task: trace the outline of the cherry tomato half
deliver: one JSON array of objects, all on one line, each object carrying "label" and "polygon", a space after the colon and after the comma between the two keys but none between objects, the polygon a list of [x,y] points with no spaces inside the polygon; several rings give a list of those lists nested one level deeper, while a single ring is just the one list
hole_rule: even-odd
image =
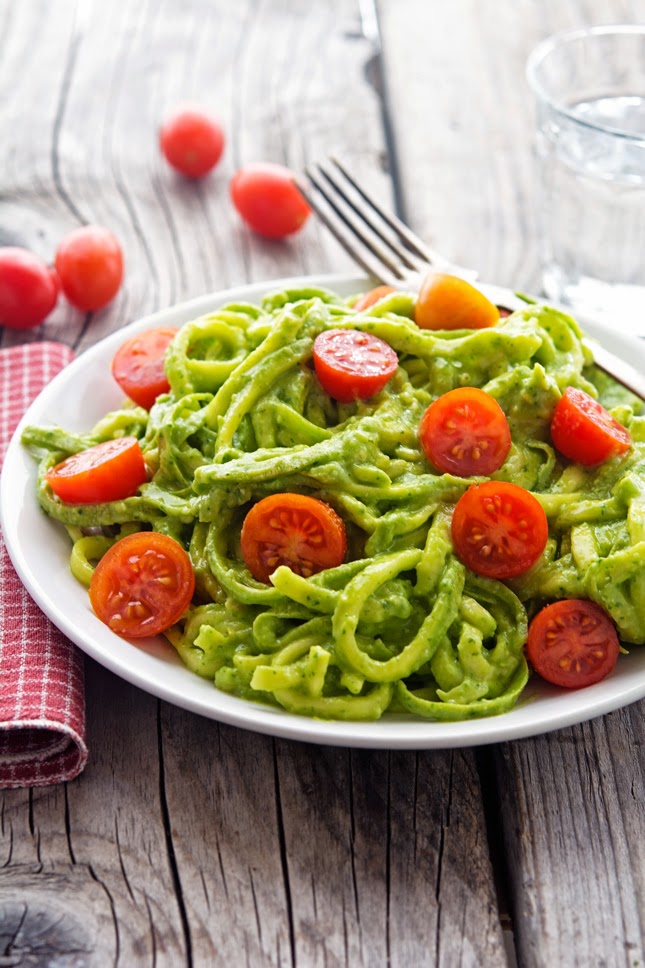
[{"label": "cherry tomato half", "polygon": [[353,330],[332,329],[319,334],[314,341],[313,356],[316,375],[323,388],[331,397],[340,402],[350,402],[355,399],[368,399],[383,389],[398,367],[398,358],[396,353],[386,342],[371,334]]},{"label": "cherry tomato half", "polygon": [[118,240],[108,229],[95,225],[88,225],[73,230],[61,242],[56,253],[55,264],[64,294],[72,305],[83,311],[95,311],[109,303],[118,292],[123,276],[123,256]]},{"label": "cherry tomato half", "polygon": [[548,524],[543,508],[535,497],[523,488],[512,483],[490,481],[473,485],[461,496],[455,507],[452,520],[452,540],[457,555],[473,571],[488,578],[507,579],[521,574],[537,561],[545,547],[548,535]]},{"label": "cherry tomato half", "polygon": [[136,404],[149,410],[158,396],[169,391],[170,387],[164,368],[165,351],[178,331],[176,327],[157,327],[137,335],[126,341],[117,351],[112,361],[112,372],[115,379],[122,389]]},{"label": "cherry tomato half", "polygon": [[293,181],[293,173],[284,166],[268,163],[254,163],[239,169],[234,175],[230,184],[230,191],[233,204],[244,221],[255,231],[261,235],[271,238],[282,238],[299,230],[310,214],[310,208]]},{"label": "cherry tomato half", "polygon": [[432,403],[423,414],[419,427],[419,439],[429,462],[441,471],[463,477],[474,475],[489,475],[500,468],[506,459],[511,445],[511,434],[507,419],[498,402],[483,390],[471,387],[465,387],[448,391]]},{"label": "cherry tomato half", "polygon": [[123,499],[135,494],[139,487],[147,478],[145,462],[138,440],[130,435],[101,443],[71,456],[47,471],[45,477],[55,495],[65,503],[84,504],[100,503]]},{"label": "cherry tomato half", "polygon": [[28,250],[17,247],[0,247],[0,324],[17,329],[33,327],[39,325],[53,309],[57,302],[60,286],[57,274],[39,258]]},{"label": "cherry tomato half", "polygon": [[561,600],[548,605],[535,615],[529,626],[527,649],[528,658],[539,675],[555,685],[570,688],[584,687],[602,680],[613,670],[619,655],[619,639],[614,625],[605,611],[596,603],[585,600]]},{"label": "cherry tomato half", "polygon": [[272,573],[279,565],[288,565],[296,574],[306,577],[341,564],[344,559],[347,543],[344,523],[334,510],[324,502],[308,496],[291,493],[270,495],[256,503],[247,514],[241,532],[241,549],[244,562],[257,580],[268,584]]},{"label": "cherry tomato half", "polygon": [[190,557],[178,542],[166,535],[154,532],[136,532],[117,541],[99,561],[92,575],[89,591],[91,605],[98,618],[118,635],[130,638],[140,638],[155,635],[166,630],[178,620],[188,607],[195,590],[195,577]]},{"label": "cherry tomato half", "polygon": [[396,291],[393,287],[386,285],[381,285],[361,295],[354,303],[352,308],[359,312],[363,312],[371,307],[378,302]]},{"label": "cherry tomato half", "polygon": [[464,279],[450,274],[430,272],[426,275],[422,282],[415,307],[415,321],[420,328],[436,330],[477,329],[490,327],[499,321],[499,310],[486,296]]},{"label": "cherry tomato half", "polygon": [[167,118],[160,129],[160,146],[163,154],[170,165],[176,170],[187,177],[198,178],[207,174],[218,162],[223,152],[225,139],[222,127],[214,118],[197,108],[185,108]]},{"label": "cherry tomato half", "polygon": [[632,442],[630,434],[619,422],[615,420],[601,404],[581,389],[568,387],[554,409],[551,425],[551,433],[553,444],[563,455],[580,464],[591,466],[601,463],[610,457],[622,454],[631,448]]}]

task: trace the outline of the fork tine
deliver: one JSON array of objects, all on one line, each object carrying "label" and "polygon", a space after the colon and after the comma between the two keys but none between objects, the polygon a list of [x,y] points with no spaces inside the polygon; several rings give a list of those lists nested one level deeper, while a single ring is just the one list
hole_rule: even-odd
[{"label": "fork tine", "polygon": [[448,266],[449,262],[438,253],[431,249],[396,216],[382,208],[380,204],[357,182],[337,157],[332,155],[329,160],[340,172],[353,188],[367,203],[390,227],[399,237],[411,251],[428,263],[440,266]]},{"label": "fork tine", "polygon": [[309,185],[301,178],[294,176],[293,180],[301,194],[341,245],[349,254],[372,278],[396,287],[401,281],[401,277],[389,272],[378,259],[374,259],[368,248],[362,249],[356,246],[357,234],[335,213],[329,202],[324,206],[320,204],[319,197],[311,191]]},{"label": "fork tine", "polygon": [[[329,170],[323,163],[317,163],[318,170],[342,200],[372,231],[379,240],[387,245],[405,267],[417,273],[428,267],[427,259],[412,258],[410,250],[401,243],[398,237],[392,238],[391,231],[387,233],[388,222],[381,217],[374,207],[365,203],[364,193],[354,193],[359,195],[358,201],[347,193],[347,185],[334,170]],[[373,218],[376,213],[377,219]]]},{"label": "fork tine", "polygon": [[400,259],[393,259],[389,252],[375,239],[366,230],[366,223],[361,219],[357,218],[350,208],[340,202],[338,192],[331,188],[322,175],[318,166],[311,165],[306,167],[306,174],[311,183],[329,207],[335,214],[336,220],[345,224],[346,230],[375,256],[381,265],[377,274],[379,278],[383,275],[383,267],[398,280],[404,279],[406,275],[405,267],[401,264]]}]

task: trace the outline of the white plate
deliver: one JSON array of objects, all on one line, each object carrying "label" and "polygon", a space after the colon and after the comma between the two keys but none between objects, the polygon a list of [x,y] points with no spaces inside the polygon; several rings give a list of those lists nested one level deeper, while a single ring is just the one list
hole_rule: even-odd
[{"label": "white plate", "polygon": [[[404,716],[386,715],[376,723],[328,722],[301,717],[225,694],[184,667],[169,644],[161,637],[137,644],[117,637],[93,615],[86,592],[69,573],[69,541],[63,528],[39,510],[35,496],[35,462],[20,444],[20,429],[26,424],[56,424],[71,430],[87,430],[109,410],[119,406],[123,396],[110,375],[109,364],[118,346],[129,336],[155,325],[178,325],[229,301],[258,301],[266,292],[286,286],[325,285],[344,296],[370,287],[363,276],[328,276],[266,282],[206,296],[145,318],[117,332],[80,356],[51,382],[29,408],[7,450],[0,486],[0,507],[6,544],[18,573],[35,600],[55,624],[86,653],[118,675],[146,691],[176,705],[222,722],[276,736],[329,745],[398,749],[446,748],[484,744],[531,736],[593,718],[645,697],[645,648],[634,647],[629,656],[621,656],[614,672],[602,682],[577,692],[563,690],[532,680],[515,709],[496,717],[454,723],[428,722]],[[645,345],[593,322],[585,329],[615,352],[645,370]],[[517,301],[509,291],[485,286],[494,301],[516,306]]]}]

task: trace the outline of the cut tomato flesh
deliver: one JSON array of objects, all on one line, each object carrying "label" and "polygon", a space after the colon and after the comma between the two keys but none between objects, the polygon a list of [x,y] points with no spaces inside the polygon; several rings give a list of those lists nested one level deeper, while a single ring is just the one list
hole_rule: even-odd
[{"label": "cut tomato flesh", "polygon": [[134,495],[147,478],[147,472],[139,441],[134,437],[128,436],[107,441],[73,455],[47,471],[44,477],[58,498],[66,503],[90,504],[121,500]]},{"label": "cut tomato flesh", "polygon": [[554,446],[567,458],[583,465],[592,466],[601,463],[611,457],[625,453],[631,447],[632,441],[628,430],[624,427],[597,401],[585,392],[577,388],[569,387],[558,402],[554,411],[551,423],[551,434]]},{"label": "cut tomato flesh", "polygon": [[607,613],[596,603],[585,600],[574,600],[568,599],[555,602],[545,607],[535,616],[530,625],[527,646],[527,654],[534,668],[542,677],[556,685],[569,688],[580,688],[604,679],[615,666],[620,650],[617,632]]},{"label": "cut tomato flesh", "polygon": [[460,499],[454,509],[451,530],[454,547],[458,555],[467,566],[477,573],[490,578],[507,579],[521,574],[533,565],[543,552],[548,536],[548,525],[545,513],[538,500],[529,492],[517,485],[504,482],[489,481],[481,484],[471,486]]},{"label": "cut tomato flesh", "polygon": [[383,389],[398,367],[397,353],[384,341],[370,334],[359,331],[338,329],[325,331],[315,338],[313,351],[315,372],[322,387],[332,398],[340,402],[350,402],[356,399],[368,399]]},{"label": "cut tomato flesh", "polygon": [[257,580],[269,583],[271,574],[281,565],[286,565],[297,574],[307,578],[323,570],[341,564],[346,552],[346,536],[344,523],[332,508],[323,501],[304,495],[288,493],[272,495],[263,499],[253,506],[245,518],[241,534],[241,552],[246,565]]},{"label": "cut tomato flesh", "polygon": [[432,403],[424,413],[419,426],[419,438],[430,463],[443,472],[465,477],[473,475],[488,476],[500,468],[506,459],[511,446],[511,434],[507,419],[497,401],[483,390],[470,387],[465,387],[448,391]]},{"label": "cut tomato flesh", "polygon": [[190,558],[178,542],[168,536],[154,532],[139,532],[118,540],[100,560],[92,576],[89,593],[92,606],[98,617],[118,635],[135,638],[151,636],[164,631],[177,621],[188,607],[195,589],[195,577]]}]

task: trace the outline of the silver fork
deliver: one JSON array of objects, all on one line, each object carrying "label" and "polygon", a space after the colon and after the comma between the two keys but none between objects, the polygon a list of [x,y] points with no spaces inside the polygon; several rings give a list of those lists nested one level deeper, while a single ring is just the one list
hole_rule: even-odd
[{"label": "silver fork", "polygon": [[[479,285],[475,271],[456,265],[428,246],[395,215],[383,208],[356,180],[339,160],[333,156],[326,162],[317,162],[306,167],[305,178],[296,177],[295,181],[301,193],[344,249],[373,279],[400,289],[417,289],[424,274],[432,269],[460,276],[481,288],[494,302],[513,303],[509,308],[517,308],[527,303],[516,297],[509,301],[508,292],[493,286]],[[645,376],[634,367],[595,341],[585,340],[585,344],[592,352],[596,365],[645,401]]]},{"label": "silver fork", "polygon": [[375,279],[397,288],[417,288],[424,273],[432,267],[440,271],[447,271],[468,278],[476,279],[476,272],[455,265],[430,247],[410,230],[399,218],[382,207],[357,181],[336,157],[331,156],[327,162],[318,162],[307,166],[305,173],[308,180],[296,179],[299,189],[314,210],[340,243],[359,265]]}]

